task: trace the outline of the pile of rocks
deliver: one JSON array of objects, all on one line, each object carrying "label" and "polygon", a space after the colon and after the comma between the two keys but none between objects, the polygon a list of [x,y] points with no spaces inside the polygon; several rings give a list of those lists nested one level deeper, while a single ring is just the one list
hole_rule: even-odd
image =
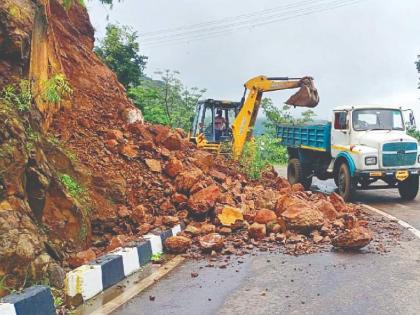
[{"label": "pile of rocks", "polygon": [[[302,185],[291,185],[283,178],[278,177],[274,169],[267,169],[260,180],[250,180],[240,171],[237,163],[224,157],[196,149],[181,130],[173,130],[165,126],[151,125],[138,122],[133,124],[124,124],[121,130],[113,129],[97,133],[105,146],[99,155],[86,157],[80,154],[97,173],[114,171],[114,175],[106,176],[116,179],[115,170],[125,179],[124,183],[109,185],[102,179],[103,194],[116,195],[114,213],[104,215],[104,211],[95,211],[93,221],[93,250],[98,256],[153,230],[173,226],[182,221],[188,224],[185,231],[167,241],[167,248],[174,253],[185,252],[196,244],[205,252],[224,249],[225,237],[241,235],[245,245],[255,241],[270,241],[283,244],[311,242],[312,246],[330,244],[345,248],[361,248],[371,241],[372,235],[366,228],[367,222],[358,220],[359,211],[357,207],[346,203],[337,193],[330,196],[304,191]],[[117,186],[125,187],[118,191]],[[107,163],[98,163],[98,159]]]}]

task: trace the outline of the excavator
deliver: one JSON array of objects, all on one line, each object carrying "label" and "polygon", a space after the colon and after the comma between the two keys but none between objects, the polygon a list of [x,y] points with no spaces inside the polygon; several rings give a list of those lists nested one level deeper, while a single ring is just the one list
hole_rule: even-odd
[{"label": "excavator", "polygon": [[265,92],[300,88],[297,92],[288,99],[285,103],[295,107],[304,107],[313,108],[317,106],[319,102],[319,96],[313,82],[313,78],[308,76],[299,78],[258,76],[248,80],[244,85],[245,89],[241,102],[223,101],[209,99],[198,102],[190,135],[190,141],[196,144],[198,148],[204,149],[216,153],[221,153],[222,143],[231,143],[231,153],[234,160],[239,158],[247,141],[251,140],[255,123],[259,110],[263,94]]}]

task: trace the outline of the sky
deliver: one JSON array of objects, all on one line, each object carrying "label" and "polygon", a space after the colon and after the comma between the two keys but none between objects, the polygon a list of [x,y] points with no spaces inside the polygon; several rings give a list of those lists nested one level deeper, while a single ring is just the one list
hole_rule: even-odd
[{"label": "sky", "polygon": [[[149,58],[145,73],[153,76],[156,71],[170,69],[179,71],[182,80],[188,87],[207,88],[204,98],[239,100],[243,92],[243,84],[249,79],[258,75],[298,77],[308,75],[313,76],[322,101],[315,110],[319,119],[330,119],[332,108],[339,105],[380,104],[397,105],[413,109],[420,126],[420,91],[417,87],[419,79],[414,63],[420,53],[420,6],[417,0],[239,0],[152,0],[127,0],[114,4],[113,8],[100,4],[98,0],[91,0],[88,4],[91,20],[95,28],[97,38],[103,37],[107,23],[112,22],[130,26],[139,33],[141,53]],[[192,30],[191,25],[218,20],[210,27],[220,27],[224,25],[220,19],[231,26],[209,37],[209,29],[195,38],[172,41],[173,35],[165,35],[161,30],[186,27],[177,32]],[[294,91],[281,91],[264,94],[279,104],[291,95]],[[158,31],[163,37],[159,43],[152,43],[146,34]],[[254,16],[262,14],[247,21],[242,15]]]}]

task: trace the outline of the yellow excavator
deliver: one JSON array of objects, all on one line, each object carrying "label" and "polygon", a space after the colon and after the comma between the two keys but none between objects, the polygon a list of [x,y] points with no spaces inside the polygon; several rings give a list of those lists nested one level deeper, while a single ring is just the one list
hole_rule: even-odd
[{"label": "yellow excavator", "polygon": [[293,78],[283,77],[273,77],[259,76],[249,80],[244,84],[245,90],[241,102],[221,101],[210,99],[198,102],[194,119],[190,135],[190,140],[195,143],[198,147],[216,153],[221,151],[222,143],[232,143],[232,155],[234,159],[238,159],[242,152],[245,143],[252,138],[253,129],[258,113],[263,93],[268,92],[282,90],[299,88],[298,92],[291,96],[285,103],[295,107],[307,107],[312,108],[318,105],[319,101],[319,95],[314,85],[312,77]]}]

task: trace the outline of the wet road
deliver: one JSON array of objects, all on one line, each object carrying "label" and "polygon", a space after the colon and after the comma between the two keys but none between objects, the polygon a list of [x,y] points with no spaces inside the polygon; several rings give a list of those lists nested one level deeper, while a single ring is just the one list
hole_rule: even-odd
[{"label": "wet road", "polygon": [[[404,241],[384,256],[366,251],[361,253],[349,253],[329,252],[296,257],[287,255],[263,253],[253,256],[241,258],[242,264],[235,261],[226,269],[204,267],[208,261],[190,261],[177,268],[172,274],[115,311],[113,315],[164,314],[202,315],[211,314],[418,314],[420,310],[420,300],[418,296],[420,289],[420,240]],[[191,272],[198,272],[198,277],[192,279]]]},{"label": "wet road", "polygon": [[[420,240],[406,232],[408,237],[392,248],[390,252],[385,254],[376,254],[369,248],[359,253],[342,253],[333,251],[297,257],[279,254],[259,253],[254,256],[235,258],[226,269],[206,267],[208,261],[189,261],[179,267],[169,275],[115,311],[113,315],[156,314],[298,314],[420,314]],[[401,202],[397,190],[379,190],[358,193],[355,201],[365,203],[389,213],[420,229],[420,203],[419,197],[414,202]],[[328,190],[334,189],[334,184],[314,181],[318,188]],[[195,278],[191,277],[192,271],[200,274]]]}]

